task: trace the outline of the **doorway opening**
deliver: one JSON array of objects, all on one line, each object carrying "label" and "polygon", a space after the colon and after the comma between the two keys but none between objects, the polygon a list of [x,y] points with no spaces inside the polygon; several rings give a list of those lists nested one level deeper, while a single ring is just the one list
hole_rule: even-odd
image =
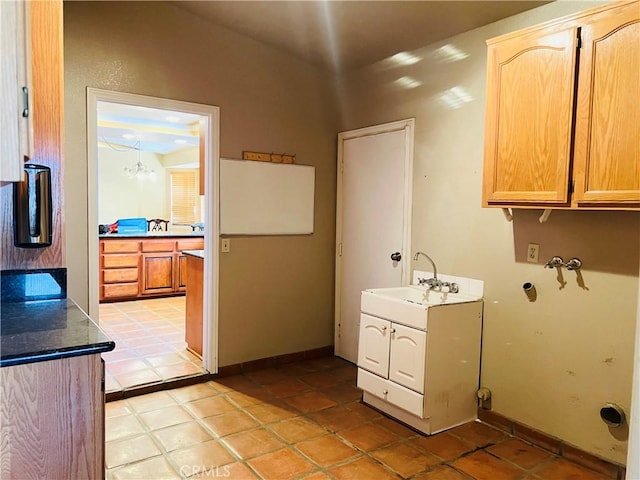
[{"label": "doorway opening", "polygon": [[[218,258],[217,253],[218,224],[219,112],[217,107],[89,88],[87,98],[87,113],[89,192],[89,267],[90,315],[116,341],[116,349],[104,355],[106,370],[106,392],[110,393],[217,371]],[[199,261],[199,276],[187,273]]]}]

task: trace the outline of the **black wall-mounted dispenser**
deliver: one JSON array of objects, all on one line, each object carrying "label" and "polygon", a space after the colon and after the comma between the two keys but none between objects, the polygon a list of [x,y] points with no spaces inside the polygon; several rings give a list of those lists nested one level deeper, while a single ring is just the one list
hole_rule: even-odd
[{"label": "black wall-mounted dispenser", "polygon": [[51,185],[51,172],[49,167],[35,164],[24,164],[25,177],[23,181],[14,183],[13,191],[14,213],[14,245],[22,248],[38,248],[50,246],[52,242],[52,208]]}]

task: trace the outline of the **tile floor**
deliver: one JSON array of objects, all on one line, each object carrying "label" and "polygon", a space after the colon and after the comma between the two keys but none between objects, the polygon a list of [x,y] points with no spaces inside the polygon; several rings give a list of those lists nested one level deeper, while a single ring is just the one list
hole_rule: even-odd
[{"label": "tile floor", "polygon": [[185,296],[178,296],[134,301],[99,304],[99,325],[116,343],[115,350],[102,355],[106,365],[105,389],[107,393],[123,390],[143,385],[161,382],[175,378],[200,374],[205,372],[198,357],[187,351],[184,338],[185,320]]},{"label": "tile floor", "polygon": [[484,424],[473,422],[433,436],[421,435],[382,415],[360,402],[361,392],[355,386],[356,370],[354,366],[336,357],[328,357],[219,379],[205,383],[149,394],[109,403],[106,409],[106,479],[176,479],[180,478],[377,480],[407,478],[433,480],[605,480],[604,476],[530,445]]}]

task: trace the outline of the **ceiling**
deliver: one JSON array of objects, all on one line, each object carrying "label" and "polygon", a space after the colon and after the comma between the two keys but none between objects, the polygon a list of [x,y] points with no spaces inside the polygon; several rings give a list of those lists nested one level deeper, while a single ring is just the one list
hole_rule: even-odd
[{"label": "ceiling", "polygon": [[[172,3],[206,20],[290,53],[307,62],[336,73],[342,73],[384,60],[400,52],[408,52],[549,2],[543,1],[333,1],[302,0],[296,1],[201,1],[179,0]],[[185,148],[198,146],[198,116],[149,108],[101,102],[98,109],[98,139],[102,145],[125,151],[135,149],[163,154],[171,153]]]},{"label": "ceiling", "polygon": [[311,0],[291,1],[201,1],[177,0],[174,4],[193,13],[202,18],[259,41],[287,51],[308,62],[338,73],[376,63],[399,52],[407,52],[539,6],[551,2],[522,0],[514,1],[320,1]]}]

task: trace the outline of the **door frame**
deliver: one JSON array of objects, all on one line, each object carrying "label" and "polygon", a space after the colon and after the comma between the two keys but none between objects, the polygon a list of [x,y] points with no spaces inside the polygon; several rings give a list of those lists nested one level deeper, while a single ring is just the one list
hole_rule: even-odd
[{"label": "door frame", "polygon": [[204,176],[206,197],[205,208],[205,223],[207,227],[204,232],[203,325],[203,367],[211,373],[217,373],[218,369],[219,256],[218,252],[219,224],[219,209],[220,133],[219,107],[163,98],[112,91],[87,87],[87,153],[88,185],[88,256],[89,316],[99,319],[98,311],[99,301],[99,239],[97,234],[98,212],[97,107],[100,101],[178,111],[199,115],[207,119],[207,125],[204,131],[204,172],[199,173]]},{"label": "door frame", "polygon": [[[414,142],[415,118],[411,118],[338,133],[337,172],[336,234],[335,275],[335,296],[334,311],[336,327],[341,322],[341,314],[340,310],[341,300],[342,275],[343,271],[342,264],[342,244],[343,222],[342,214],[343,208],[343,162],[344,142],[351,139],[388,133],[404,131],[405,135],[405,155],[404,164],[405,170],[403,207],[403,233],[402,258],[400,262],[402,270],[401,280],[403,285],[408,285],[410,281],[410,262],[412,206]],[[338,345],[338,329],[334,328],[334,345]]]}]

